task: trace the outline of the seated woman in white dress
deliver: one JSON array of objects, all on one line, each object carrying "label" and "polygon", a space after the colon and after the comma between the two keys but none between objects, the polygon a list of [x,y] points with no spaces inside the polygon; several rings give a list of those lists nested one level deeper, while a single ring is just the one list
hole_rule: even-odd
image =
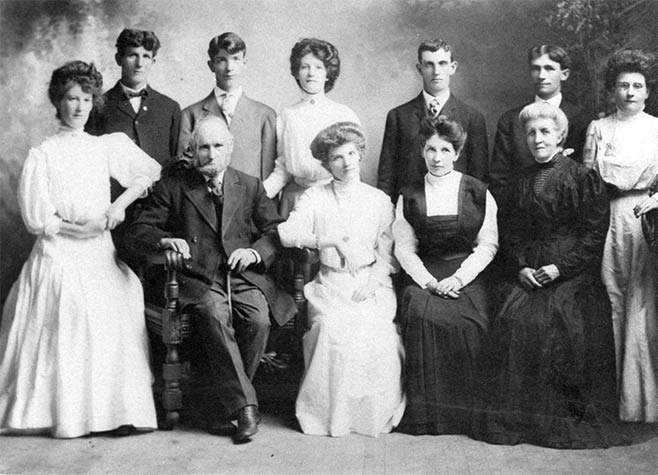
[{"label": "seated woman in white dress", "polygon": [[382,192],[360,181],[360,164],[365,148],[364,131],[355,123],[341,121],[322,130],[311,144],[312,153],[333,176],[333,181],[325,186],[309,188],[301,197],[287,222],[280,224],[278,229],[283,246],[319,248],[321,267],[315,279],[306,285],[304,291],[308,304],[308,329],[303,338],[305,373],[296,402],[296,415],[304,434],[341,436],[352,432],[371,436],[390,431],[400,420],[404,407],[401,379],[403,348],[395,322],[396,300],[389,274],[398,266],[392,254],[393,243],[391,231],[393,209],[389,198]]},{"label": "seated woman in white dress", "polygon": [[284,108],[277,119],[277,137],[278,157],[273,171],[263,183],[269,198],[274,198],[282,190],[280,213],[285,218],[289,215],[296,201],[309,186],[324,185],[331,181],[331,174],[311,155],[309,147],[311,142],[322,129],[337,122],[346,121],[359,123],[357,116],[349,107],[335,102],[327,98],[325,94],[332,90],[340,72],[340,61],[338,50],[330,43],[316,38],[304,38],[294,45],[290,58],[291,72],[302,92],[301,100],[289,107]]},{"label": "seated woman in white dress", "polygon": [[[102,77],[92,64],[74,60],[53,71],[48,95],[56,109],[60,127],[59,132],[31,150],[24,166],[18,189],[19,203],[26,228],[38,238],[6,301],[0,329],[0,429],[3,433],[48,432],[55,437],[69,438],[116,429],[123,435],[136,428],[151,429],[157,427],[148,359],[142,288],[135,274],[117,258],[110,231],[125,219],[125,208],[144,193],[160,175],[160,166],[122,133],[96,137],[86,134],[83,129],[93,105],[101,100]],[[110,203],[110,176],[127,188],[114,202]]]}]

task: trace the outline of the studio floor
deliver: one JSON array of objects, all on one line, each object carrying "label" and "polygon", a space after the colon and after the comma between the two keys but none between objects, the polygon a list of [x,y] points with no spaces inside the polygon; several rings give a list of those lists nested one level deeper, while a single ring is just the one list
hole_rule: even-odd
[{"label": "studio floor", "polygon": [[398,433],[387,434],[372,438],[355,435],[339,438],[307,436],[298,431],[289,402],[272,407],[263,407],[264,416],[260,431],[251,442],[243,445],[234,445],[229,437],[212,435],[192,424],[183,424],[172,431],[159,431],[126,437],[100,435],[70,440],[57,440],[42,436],[0,436],[0,473],[55,474],[152,474],[213,473],[240,474],[401,474],[414,473],[445,474],[658,474],[658,436],[637,445],[599,450],[555,450],[526,445],[514,446],[496,446],[472,440],[464,436],[426,436],[416,437]]}]

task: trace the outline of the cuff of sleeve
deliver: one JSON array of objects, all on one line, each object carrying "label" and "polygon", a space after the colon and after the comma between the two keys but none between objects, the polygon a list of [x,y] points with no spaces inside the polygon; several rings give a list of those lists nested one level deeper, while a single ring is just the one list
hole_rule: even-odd
[{"label": "cuff of sleeve", "polygon": [[139,198],[142,199],[148,196],[148,191],[151,186],[153,182],[149,177],[145,176],[139,176],[134,178],[130,186],[140,186],[143,190],[143,191]]},{"label": "cuff of sleeve", "polygon": [[44,235],[49,236],[56,235],[60,230],[62,219],[57,216],[53,216],[52,218],[48,220],[48,221],[44,227]]},{"label": "cuff of sleeve", "polygon": [[251,251],[255,257],[256,259],[256,264],[260,264],[262,261],[262,259],[259,253],[255,249],[251,249],[250,247],[249,251]]}]

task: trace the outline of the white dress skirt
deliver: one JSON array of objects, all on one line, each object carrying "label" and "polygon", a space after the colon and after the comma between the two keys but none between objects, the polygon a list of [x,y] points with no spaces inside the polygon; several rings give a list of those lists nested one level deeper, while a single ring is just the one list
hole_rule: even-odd
[{"label": "white dress skirt", "polygon": [[[380,191],[360,182],[347,187],[332,184],[311,188],[303,195],[287,222],[278,227],[284,246],[310,246],[315,240],[315,236],[336,233],[353,243],[354,257],[358,271],[354,277],[343,267],[335,250],[326,247],[320,254],[321,268],[314,280],[306,285],[304,291],[308,304],[308,329],[303,338],[305,372],[296,402],[296,416],[305,434],[337,436],[355,433],[376,437],[380,433],[390,432],[400,421],[405,405],[401,382],[401,375],[404,352],[398,329],[395,323],[396,299],[389,274],[397,266],[392,254],[391,224],[393,220],[393,210],[389,198]],[[352,294],[372,278],[381,283],[373,297],[360,302],[353,301]]]},{"label": "white dress skirt", "polygon": [[637,203],[648,196],[648,188],[658,173],[658,118],[642,112],[630,117],[619,111],[611,115],[592,122],[589,126],[584,159],[599,171],[604,181],[618,190],[610,198],[611,216],[604,251],[601,274],[612,305],[612,317],[615,342],[620,413],[620,419],[624,421],[658,422],[658,261],[643,236],[640,220],[634,214],[633,209]]},{"label": "white dress skirt", "polygon": [[29,231],[37,235],[37,240],[4,305],[0,333],[0,428],[6,433],[45,431],[56,437],[69,438],[129,425],[141,428],[153,428],[157,426],[152,393],[142,288],[138,278],[117,256],[109,230],[88,240],[73,238],[57,232],[61,221],[77,222],[103,214],[110,204],[109,177],[113,177],[126,187],[138,182],[146,190],[159,175],[160,166],[122,134],[93,137],[82,131],[61,131],[30,152],[25,164],[19,187],[19,202],[24,221]]}]

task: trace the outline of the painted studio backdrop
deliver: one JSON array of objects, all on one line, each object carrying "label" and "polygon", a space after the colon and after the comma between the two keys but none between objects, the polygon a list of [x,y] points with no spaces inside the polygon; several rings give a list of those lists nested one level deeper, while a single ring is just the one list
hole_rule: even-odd
[{"label": "painted studio backdrop", "polygon": [[[491,148],[498,116],[505,110],[528,101],[533,96],[526,63],[526,50],[535,43],[555,43],[570,47],[576,61],[572,77],[565,87],[565,95],[589,109],[593,116],[607,107],[605,96],[593,79],[610,52],[619,47],[640,47],[657,51],[657,0],[161,0],[70,0],[66,1],[0,0],[0,111],[0,268],[0,302],[5,298],[34,242],[23,226],[16,198],[17,181],[28,150],[56,131],[55,111],[47,98],[47,83],[53,69],[74,58],[95,63],[104,76],[104,90],[113,86],[121,74],[113,59],[115,39],[124,26],[155,31],[163,43],[148,82],[156,89],[178,101],[182,108],[206,96],[214,85],[214,77],[206,66],[208,40],[224,31],[236,31],[247,43],[248,67],[244,83],[246,94],[278,110],[299,99],[299,91],[288,69],[291,46],[302,37],[312,36],[331,41],[340,50],[341,74],[329,97],[348,105],[358,114],[368,133],[369,145],[363,172],[364,181],[374,184],[386,112],[418,94],[422,84],[415,68],[417,44],[425,38],[440,37],[452,44],[459,67],[450,87],[458,97],[481,111],[486,116]],[[655,100],[649,107],[655,112]]]}]

